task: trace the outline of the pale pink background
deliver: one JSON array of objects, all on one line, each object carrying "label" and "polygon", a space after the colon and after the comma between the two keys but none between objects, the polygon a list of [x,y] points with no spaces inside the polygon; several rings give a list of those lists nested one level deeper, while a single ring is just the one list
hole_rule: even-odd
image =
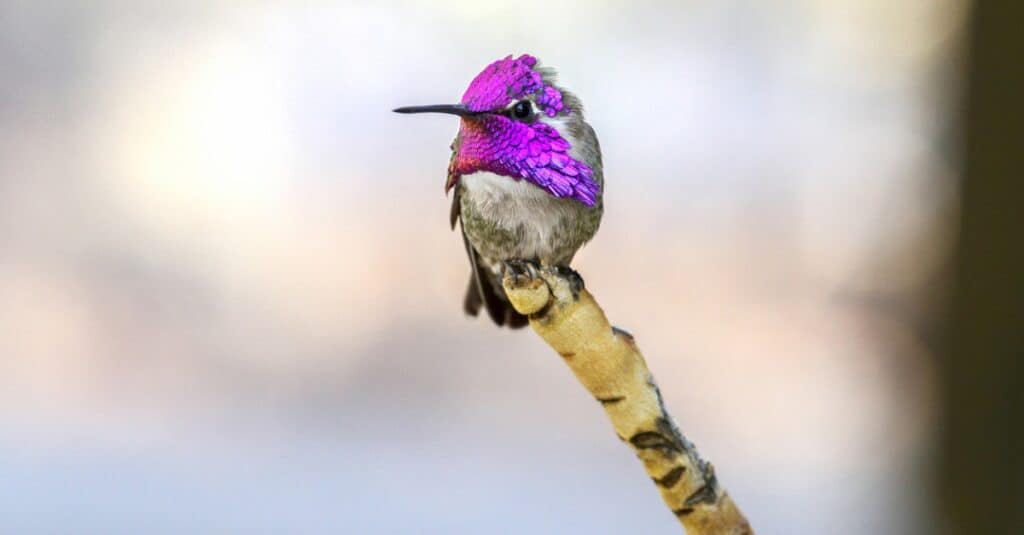
[{"label": "pale pink background", "polygon": [[529,331],[509,332],[463,317],[460,305],[468,271],[461,240],[449,230],[443,184],[455,118],[392,115],[395,105],[453,102],[484,64],[510,53],[535,53],[583,99],[605,150],[607,212],[599,235],[578,257],[577,266],[615,323],[635,333],[683,431],[716,466],[724,483],[762,534],[900,534],[920,528],[934,399],[931,355],[916,332],[920,289],[940,260],[954,160],[949,153],[950,110],[956,98],[955,55],[964,9],[954,1],[727,0],[691,3],[403,2],[11,2],[0,11],[0,533],[676,533],[679,529],[639,465],[559,359]]}]

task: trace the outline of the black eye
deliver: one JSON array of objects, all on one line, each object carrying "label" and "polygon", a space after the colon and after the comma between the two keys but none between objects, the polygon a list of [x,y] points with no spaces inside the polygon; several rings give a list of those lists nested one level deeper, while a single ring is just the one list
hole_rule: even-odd
[{"label": "black eye", "polygon": [[526,100],[521,100],[514,105],[512,112],[514,117],[520,119],[525,119],[530,116],[532,111],[532,107],[530,101]]}]

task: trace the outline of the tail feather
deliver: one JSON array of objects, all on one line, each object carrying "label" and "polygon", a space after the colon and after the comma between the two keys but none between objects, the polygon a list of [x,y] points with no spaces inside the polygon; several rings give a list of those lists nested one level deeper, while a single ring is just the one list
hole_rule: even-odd
[{"label": "tail feather", "polygon": [[476,285],[475,278],[471,273],[463,302],[464,312],[468,315],[473,317],[477,316],[482,305],[482,299],[479,291]]},{"label": "tail feather", "polygon": [[528,318],[518,312],[509,304],[502,288],[495,289],[493,279],[481,266],[477,265],[470,277],[463,303],[464,311],[471,316],[477,316],[481,308],[486,306],[489,317],[499,326],[507,326],[514,329],[523,327],[528,324]]}]

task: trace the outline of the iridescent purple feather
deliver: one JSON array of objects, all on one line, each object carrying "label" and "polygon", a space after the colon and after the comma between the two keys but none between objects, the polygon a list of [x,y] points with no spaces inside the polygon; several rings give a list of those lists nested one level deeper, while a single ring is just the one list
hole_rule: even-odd
[{"label": "iridescent purple feather", "polygon": [[[559,198],[570,197],[591,207],[596,204],[600,189],[589,166],[569,155],[571,145],[555,128],[540,121],[526,122],[517,121],[503,115],[487,114],[464,119],[460,133],[460,146],[451,170],[456,176],[479,171],[487,171],[517,179],[526,179]],[[555,86],[546,84],[541,74],[534,69],[538,61],[528,54],[515,59],[510,56],[493,63],[482,71],[471,83],[462,98],[462,104],[472,111],[501,111],[514,102],[533,95],[537,108],[549,118],[570,114],[571,110],[563,104],[562,94]]]}]

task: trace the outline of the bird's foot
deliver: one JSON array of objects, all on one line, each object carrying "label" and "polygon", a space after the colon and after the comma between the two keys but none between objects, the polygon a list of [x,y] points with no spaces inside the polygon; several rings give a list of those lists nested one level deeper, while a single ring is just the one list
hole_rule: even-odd
[{"label": "bird's foot", "polygon": [[510,302],[517,311],[530,317],[531,321],[542,320],[553,305],[560,302],[563,307],[578,301],[585,284],[582,277],[574,270],[567,266],[549,265],[539,266],[532,262],[521,260],[504,261],[503,285]]},{"label": "bird's foot", "polygon": [[504,278],[509,279],[512,285],[516,287],[525,287],[532,281],[539,279],[538,267],[531,261],[519,259],[514,259],[504,262]]},{"label": "bird's foot", "polygon": [[550,294],[547,284],[536,265],[530,262],[522,260],[512,260],[504,263],[503,286],[507,297],[515,309],[521,314],[530,316],[545,308],[549,300]]},{"label": "bird's foot", "polygon": [[584,281],[577,271],[574,270],[568,266],[554,266],[553,269],[556,274],[567,281],[574,298],[578,299],[579,293],[585,286]]},{"label": "bird's foot", "polygon": [[504,278],[510,278],[513,286],[522,287],[539,278],[554,276],[567,281],[574,297],[578,297],[579,292],[585,287],[584,281],[578,272],[567,266],[560,265],[548,266],[539,266],[533,261],[517,259],[504,262]]}]

